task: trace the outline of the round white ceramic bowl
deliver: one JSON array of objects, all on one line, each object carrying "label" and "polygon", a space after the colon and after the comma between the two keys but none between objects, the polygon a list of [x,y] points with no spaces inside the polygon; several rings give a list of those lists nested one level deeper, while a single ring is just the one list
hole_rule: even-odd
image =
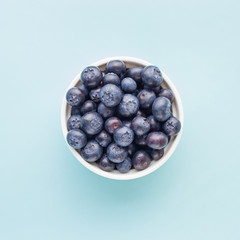
[{"label": "round white ceramic bowl", "polygon": [[[79,151],[71,147],[67,144],[73,154],[77,159],[80,162],[87,168],[93,172],[104,177],[119,180],[127,180],[139,178],[149,174],[159,168],[168,160],[175,150],[180,140],[182,134],[183,128],[184,117],[182,103],[178,92],[174,85],[168,77],[162,71],[163,77],[163,81],[162,85],[164,88],[168,88],[172,90],[175,96],[175,99],[172,106],[173,115],[178,118],[181,122],[182,126],[181,130],[177,136],[171,138],[171,140],[165,149],[164,156],[160,160],[156,160],[152,161],[149,167],[145,170],[139,171],[132,169],[127,173],[120,173],[119,171],[115,170],[111,172],[107,172],[100,169],[96,163],[89,163],[82,158]],[[122,56],[120,57],[106,58],[92,64],[90,65],[96,66],[103,70],[109,61],[118,59],[124,61],[127,67],[132,67],[139,66],[143,67],[151,65],[149,62],[139,59],[131,57],[126,57]],[[71,106],[67,104],[65,94],[62,105],[61,116],[61,121],[62,129],[65,140],[68,132],[67,125],[67,121],[70,116]],[[68,89],[78,86],[81,82],[81,71],[71,83]]]}]

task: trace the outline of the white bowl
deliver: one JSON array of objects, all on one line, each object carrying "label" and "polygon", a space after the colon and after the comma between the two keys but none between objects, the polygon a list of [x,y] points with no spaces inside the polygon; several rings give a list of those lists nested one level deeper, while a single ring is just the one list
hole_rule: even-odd
[{"label": "white bowl", "polygon": [[[73,154],[77,159],[80,162],[87,168],[93,172],[104,177],[119,180],[128,180],[137,178],[142,177],[151,173],[162,166],[171,156],[175,150],[180,140],[182,134],[184,118],[182,103],[178,92],[174,85],[168,77],[162,71],[163,77],[163,81],[162,86],[170,89],[174,92],[175,99],[172,106],[173,115],[178,118],[181,122],[182,126],[181,130],[177,136],[173,137],[164,150],[164,156],[160,160],[156,160],[152,161],[149,167],[145,170],[139,171],[132,169],[127,173],[120,173],[119,171],[115,170],[111,172],[107,172],[100,169],[96,163],[89,163],[82,158],[79,151],[71,147],[67,144]],[[118,59],[124,61],[127,67],[131,67],[138,66],[144,67],[152,64],[143,60],[131,57],[126,57],[122,56],[120,57],[106,58],[92,64],[90,64],[99,67],[102,71],[109,61]],[[67,121],[70,116],[71,110],[71,106],[68,105],[66,101],[65,94],[62,105],[61,116],[61,121],[62,129],[65,140],[68,132],[67,125]],[[68,89],[78,86],[81,82],[81,71],[71,83]]]}]

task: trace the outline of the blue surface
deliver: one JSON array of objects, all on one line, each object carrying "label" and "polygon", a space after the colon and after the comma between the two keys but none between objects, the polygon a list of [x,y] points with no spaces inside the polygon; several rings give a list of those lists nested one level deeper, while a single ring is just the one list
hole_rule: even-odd
[{"label": "blue surface", "polygon": [[[82,1],[9,1],[1,1],[0,14],[0,49],[1,115],[0,188],[0,240],[85,239],[89,240],[102,239],[158,239],[199,240],[206,239],[231,240],[240,239],[240,173],[239,136],[240,132],[239,93],[240,88],[239,73],[240,38],[239,27],[239,1],[153,1],[149,0],[144,3],[123,0],[115,3],[111,1],[92,2]],[[102,58],[120,55],[127,55],[141,58],[153,63],[166,72],[176,85],[182,97],[185,114],[185,124],[182,139],[175,153],[165,165],[152,174],[143,178],[126,182],[105,179],[91,172],[78,163],[66,146],[60,127],[60,108],[63,95],[68,85],[80,70],[89,64]]]}]

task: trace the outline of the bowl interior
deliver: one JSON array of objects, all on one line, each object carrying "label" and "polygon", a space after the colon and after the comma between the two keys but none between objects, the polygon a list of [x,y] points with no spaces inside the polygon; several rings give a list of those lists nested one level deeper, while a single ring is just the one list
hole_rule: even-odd
[{"label": "bowl interior", "polygon": [[[138,171],[132,168],[128,173],[123,174],[116,170],[110,172],[106,172],[100,169],[96,163],[89,163],[84,160],[80,155],[80,151],[75,149],[71,147],[67,144],[74,155],[82,164],[90,170],[102,176],[113,179],[123,180],[127,180],[141,177],[146,175],[152,172],[164,164],[172,154],[176,147],[179,142],[182,133],[183,125],[183,110],[181,100],[179,95],[175,87],[168,77],[163,73],[163,80],[162,87],[171,89],[175,95],[175,99],[173,103],[172,102],[172,107],[173,115],[177,117],[181,121],[182,127],[180,133],[176,136],[171,138],[171,140],[168,144],[164,151],[164,156],[159,160],[153,160],[148,168],[142,171]],[[91,65],[98,66],[102,70],[104,70],[106,65],[110,60],[119,59],[125,62],[127,68],[137,66],[144,67],[151,64],[140,59],[133,58],[129,57],[115,57],[111,58],[104,59]],[[66,140],[66,136],[68,131],[67,128],[67,121],[70,116],[71,110],[71,106],[66,103],[65,96],[64,97],[62,108],[62,128],[65,140]],[[75,87],[79,86],[81,82],[80,73],[79,73],[70,85],[69,88]]]}]

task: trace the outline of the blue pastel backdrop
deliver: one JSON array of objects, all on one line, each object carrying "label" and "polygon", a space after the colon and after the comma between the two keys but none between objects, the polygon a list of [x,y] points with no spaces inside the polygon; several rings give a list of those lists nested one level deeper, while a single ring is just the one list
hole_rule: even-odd
[{"label": "blue pastel backdrop", "polygon": [[[235,240],[240,239],[240,165],[239,136],[240,132],[239,93],[240,88],[239,73],[240,38],[239,25],[239,1],[206,0],[132,1],[73,1],[52,0],[46,1],[11,0],[0,2],[0,79],[1,87],[0,102],[1,106],[0,171],[0,240],[85,239],[89,240],[102,239],[135,239],[139,240],[154,239],[203,240],[201,239]],[[154,173],[143,178],[127,182],[110,180],[96,175],[85,168],[75,159],[67,147],[63,138],[60,125],[60,110],[62,98],[67,87],[78,72],[87,65],[102,58],[120,55],[142,58],[160,67],[173,81],[181,94],[185,113],[185,124],[182,139],[175,153],[167,163]]]}]

